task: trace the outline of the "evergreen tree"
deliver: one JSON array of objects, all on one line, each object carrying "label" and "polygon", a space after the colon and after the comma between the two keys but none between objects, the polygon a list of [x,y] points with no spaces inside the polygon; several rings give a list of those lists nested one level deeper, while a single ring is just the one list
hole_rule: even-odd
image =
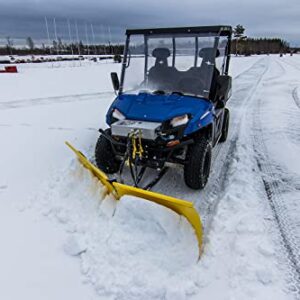
[{"label": "evergreen tree", "polygon": [[233,31],[234,35],[234,37],[240,38],[239,37],[243,36],[244,32],[245,32],[245,28],[240,24],[236,25],[236,26]]},{"label": "evergreen tree", "polygon": [[235,53],[237,57],[239,51],[238,47],[238,43],[241,38],[242,40],[245,30],[245,28],[240,24],[239,24],[233,29],[234,37],[236,38],[235,43]]}]

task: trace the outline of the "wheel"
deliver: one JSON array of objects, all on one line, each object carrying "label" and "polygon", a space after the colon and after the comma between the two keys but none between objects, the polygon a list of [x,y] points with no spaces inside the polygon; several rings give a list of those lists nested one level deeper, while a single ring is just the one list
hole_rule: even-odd
[{"label": "wheel", "polygon": [[184,167],[184,179],[187,186],[193,189],[203,189],[207,183],[210,171],[211,163],[211,145],[205,137],[201,137],[196,143],[189,146],[186,157],[187,162]]},{"label": "wheel", "polygon": [[[112,174],[118,172],[118,171],[120,167],[120,163],[115,157],[111,144],[107,138],[106,138],[102,135],[100,135],[95,148],[95,158],[97,166],[103,171],[108,174]],[[104,131],[109,135],[111,134],[110,129],[108,129]]]},{"label": "wheel", "polygon": [[222,129],[222,134],[220,139],[219,142],[221,142],[221,143],[226,141],[227,139],[229,126],[230,114],[228,109],[226,108],[225,107],[224,116],[224,117]]}]

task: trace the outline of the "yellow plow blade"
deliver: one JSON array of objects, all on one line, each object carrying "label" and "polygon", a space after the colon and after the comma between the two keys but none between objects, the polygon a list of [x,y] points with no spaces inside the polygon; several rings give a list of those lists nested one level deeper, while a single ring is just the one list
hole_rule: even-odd
[{"label": "yellow plow blade", "polygon": [[110,183],[108,178],[105,173],[98,168],[89,161],[85,156],[85,155],[72,146],[70,143],[66,142],[66,144],[76,155],[81,164],[86,168],[91,171],[94,176],[98,178],[103,185],[107,188],[108,192],[109,193],[113,193],[116,198],[117,195],[115,194],[115,190],[112,184]]},{"label": "yellow plow blade", "polygon": [[79,151],[70,144],[71,143],[66,142],[66,144],[76,155],[81,164],[90,171],[91,171],[94,176],[98,178],[101,183],[107,188],[108,193],[113,194],[117,201],[123,196],[128,195],[135,196],[141,199],[145,199],[156,203],[164,206],[185,217],[193,227],[195,231],[198,242],[199,248],[199,258],[202,252],[203,242],[203,231],[202,226],[199,215],[194,207],[192,202],[186,201],[162,194],[154,192],[141,189],[116,182],[110,182],[106,174],[99,169],[93,164]]}]

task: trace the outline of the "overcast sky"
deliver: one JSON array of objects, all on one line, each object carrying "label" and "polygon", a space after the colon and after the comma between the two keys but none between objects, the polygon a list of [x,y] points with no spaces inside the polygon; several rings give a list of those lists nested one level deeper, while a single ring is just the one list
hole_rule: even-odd
[{"label": "overcast sky", "polygon": [[112,41],[117,42],[122,40],[125,28],[158,27],[202,25],[235,25],[239,23],[245,26],[247,35],[253,37],[280,37],[285,39],[293,45],[300,45],[300,0],[204,0],[126,0],[122,1],[112,0],[0,0],[0,39],[10,36],[16,39],[23,39],[30,35],[36,40],[47,38],[44,17],[48,19],[51,40],[54,40],[53,19],[55,17],[57,25],[58,36],[66,40],[68,38],[67,19],[71,22],[72,39],[75,38],[75,20],[78,24],[80,39],[86,40],[85,32],[87,27],[89,39],[92,40],[91,25],[93,24],[96,41],[109,40],[109,27],[111,33]]}]

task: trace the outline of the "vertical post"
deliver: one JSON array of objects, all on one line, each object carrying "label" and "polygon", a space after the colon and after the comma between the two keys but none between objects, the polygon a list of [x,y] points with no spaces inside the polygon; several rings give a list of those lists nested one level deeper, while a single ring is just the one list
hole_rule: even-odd
[{"label": "vertical post", "polygon": [[87,51],[88,56],[90,53],[89,45],[88,32],[87,27],[87,23],[85,23],[85,31],[86,37]]},{"label": "vertical post", "polygon": [[94,46],[94,51],[95,53],[93,54],[97,55],[98,54],[96,44],[94,31],[92,23],[90,24],[91,28],[92,38]]},{"label": "vertical post", "polygon": [[13,55],[12,49],[13,43],[13,42],[9,36],[5,38],[7,39],[7,45],[9,53],[9,55]]},{"label": "vertical post", "polygon": [[107,55],[106,48],[106,42],[105,33],[105,29],[103,25],[101,25],[103,36],[104,50],[104,55],[106,56]]},{"label": "vertical post", "polygon": [[57,54],[59,54],[58,40],[57,35],[56,23],[56,19],[54,18],[53,19],[53,23],[54,29],[55,39],[57,44],[57,48],[56,51],[57,49]]},{"label": "vertical post", "polygon": [[148,69],[148,38],[145,34],[144,39],[144,53],[145,57],[144,74],[144,81],[147,87],[148,81],[147,83],[148,75],[147,77],[148,73],[147,75]]},{"label": "vertical post", "polygon": [[80,55],[81,54],[80,49],[80,43],[79,36],[78,27],[77,20],[75,23],[76,33],[78,48],[78,55]]},{"label": "vertical post", "polygon": [[228,43],[226,49],[227,47],[227,54],[226,52],[227,58],[225,70],[225,75],[228,75],[229,67],[230,60],[231,50],[231,36],[232,35],[228,36]]},{"label": "vertical post", "polygon": [[199,51],[199,48],[198,37],[195,37],[195,54],[194,67],[197,67],[198,61],[199,52],[198,54]]},{"label": "vertical post", "polygon": [[[205,82],[204,88],[203,91],[205,97],[209,98],[210,94],[210,93],[212,82],[213,75],[216,62],[215,58],[214,61],[210,65],[209,72],[204,80]],[[214,40],[214,48],[213,46],[214,52],[214,58],[216,57],[216,53],[218,49],[219,40],[219,36],[216,36]],[[213,100],[212,98],[211,100]]]},{"label": "vertical post", "polygon": [[214,46],[215,54],[215,56],[218,49],[218,46],[220,37],[218,36],[215,37]]},{"label": "vertical post", "polygon": [[176,46],[175,37],[172,37],[172,46],[173,50],[172,63],[172,67],[175,67],[175,63],[176,51]]},{"label": "vertical post", "polygon": [[119,90],[119,94],[121,94],[123,91],[124,82],[125,76],[125,72],[127,64],[127,59],[129,44],[130,40],[130,36],[128,35],[127,35],[124,49],[123,60],[121,74],[120,86]]},{"label": "vertical post", "polygon": [[51,43],[50,36],[49,32],[48,23],[46,16],[45,17],[45,22],[47,35],[48,39],[49,46],[50,56],[52,51],[51,50]]},{"label": "vertical post", "polygon": [[108,27],[109,39],[109,43],[111,54],[114,54],[112,43],[111,35],[111,31],[110,27]]},{"label": "vertical post", "polygon": [[68,25],[69,39],[71,49],[72,57],[74,54],[73,47],[72,43],[71,32],[70,22],[68,18],[67,23]]}]

